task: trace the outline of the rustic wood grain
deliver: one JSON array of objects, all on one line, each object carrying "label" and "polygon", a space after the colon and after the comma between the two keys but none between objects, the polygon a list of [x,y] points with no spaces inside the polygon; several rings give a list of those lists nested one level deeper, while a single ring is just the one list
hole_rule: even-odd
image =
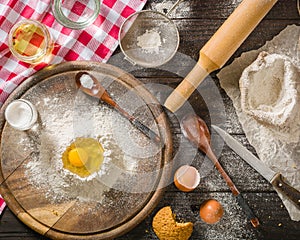
[{"label": "rustic wood grain", "polygon": [[[195,18],[200,19],[225,19],[229,16],[242,0],[227,0],[211,1],[203,0],[205,1],[188,0],[184,0],[175,10],[171,15],[172,18],[177,19]],[[266,17],[266,19],[298,19],[299,16],[297,11],[296,4],[296,0],[279,0],[276,4],[272,10]],[[148,1],[146,7],[147,8],[155,10],[158,3],[171,2],[175,3],[175,1],[152,0],[154,1]]]},{"label": "rustic wood grain", "polygon": [[[195,191],[188,193],[180,192],[172,183],[168,186],[165,194],[157,207],[142,223],[128,233],[118,238],[120,240],[130,240],[134,239],[145,240],[153,240],[157,239],[151,227],[153,216],[161,207],[170,205],[180,221],[192,221],[195,225],[191,239],[207,239],[211,240],[218,239],[284,239],[295,240],[300,238],[300,223],[291,221],[287,211],[283,205],[281,200],[268,182],[224,144],[221,139],[213,132],[213,148],[217,152],[221,163],[241,192],[261,222],[261,226],[255,230],[249,223],[219,173],[207,163],[207,171],[203,172],[200,185]],[[180,31],[180,46],[178,51],[196,61],[200,49],[242,0],[185,0],[181,7],[179,6],[171,16]],[[300,19],[296,7],[296,0],[279,0],[272,10],[241,46],[227,64],[244,52],[261,47],[265,42],[270,40],[288,25],[293,24],[300,24]],[[175,56],[168,64],[167,69],[174,69],[174,71],[168,71],[157,69],[133,69],[132,73],[145,84],[152,83],[161,84],[175,88],[192,66],[189,62],[178,62]],[[46,238],[34,232],[17,219],[8,207],[0,219],[0,239],[10,240],[15,239],[23,239],[34,240]],[[206,160],[202,153],[196,151],[188,142],[183,139],[178,122],[170,116],[175,149],[181,143],[185,148],[185,153],[175,151],[177,164],[187,161],[201,170]],[[243,143],[248,149],[255,153],[253,147],[249,145],[241,127],[230,99],[220,87],[214,73],[212,77],[221,94],[225,108],[225,123],[221,118],[220,123],[237,139]],[[225,210],[224,218],[217,225],[207,225],[199,217],[198,213],[201,202],[209,198],[215,198],[221,201]],[[217,113],[207,111],[207,106],[196,92],[190,99],[191,105],[195,108],[197,113],[209,123],[212,119],[220,117]],[[161,0],[149,0],[145,8],[155,9],[156,4],[164,2]],[[114,55],[121,53],[119,48]]]}]

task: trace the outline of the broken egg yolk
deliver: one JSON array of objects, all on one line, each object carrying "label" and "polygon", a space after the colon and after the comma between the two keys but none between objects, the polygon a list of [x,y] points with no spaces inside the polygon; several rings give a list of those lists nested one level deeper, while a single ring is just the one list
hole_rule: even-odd
[{"label": "broken egg yolk", "polygon": [[71,150],[70,151],[68,155],[69,162],[76,167],[80,167],[84,166],[88,159],[88,155],[84,149],[82,148],[75,148]]},{"label": "broken egg yolk", "polygon": [[74,173],[83,178],[88,176],[95,172],[99,171],[104,158],[103,154],[104,150],[102,146],[97,139],[89,138],[85,138],[77,138],[67,147],[65,151],[62,155],[63,167],[73,173]]}]

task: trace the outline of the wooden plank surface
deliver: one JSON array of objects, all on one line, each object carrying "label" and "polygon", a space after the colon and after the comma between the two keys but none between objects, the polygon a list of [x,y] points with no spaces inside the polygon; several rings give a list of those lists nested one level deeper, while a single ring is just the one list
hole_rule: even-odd
[{"label": "wooden plank surface", "polygon": [[[218,172],[212,168],[205,172],[206,176],[201,179],[200,185],[194,192],[188,193],[179,192],[173,184],[168,185],[166,192],[158,206],[143,222],[130,232],[118,238],[119,240],[131,239],[157,239],[151,227],[153,216],[161,207],[170,205],[179,220],[194,222],[195,226],[191,239],[286,239],[295,240],[300,238],[300,223],[291,221],[287,212],[280,199],[268,182],[225,145],[223,148],[221,139],[214,135],[214,149],[220,152],[219,160],[256,214],[262,225],[257,229],[253,229],[240,208]],[[179,29],[180,41],[179,52],[185,54],[195,61],[198,59],[198,54],[200,49],[242,0],[186,0],[170,15]],[[243,52],[261,47],[266,41],[270,40],[288,25],[293,24],[300,25],[300,19],[296,7],[296,0],[280,0],[262,22],[242,45],[228,62],[229,63]],[[31,240],[46,239],[25,226],[7,207],[0,219],[0,239],[26,239]],[[212,78],[219,90],[225,106],[225,128],[249,149],[254,152],[244,135],[231,101],[218,84],[218,80],[213,72]],[[135,69],[132,73],[145,84],[154,83],[162,84],[174,88],[183,78],[173,72],[156,69]],[[224,218],[217,225],[206,225],[199,217],[198,213],[201,202],[209,198],[216,198],[222,202],[225,210]],[[174,138],[174,146],[184,144],[186,153],[178,155],[178,159],[188,156],[193,159],[192,164],[201,169],[205,161],[205,156],[198,152],[183,139],[178,123],[172,122],[172,130]],[[213,113],[208,113],[196,94],[191,97],[191,103],[199,115],[209,122]],[[171,61],[172,68],[181,73],[188,72],[189,65],[184,62],[177,62]],[[146,9],[156,9],[157,4],[162,4],[163,0],[148,0]],[[114,55],[121,53],[119,48]],[[176,2],[170,0],[165,2]]]}]

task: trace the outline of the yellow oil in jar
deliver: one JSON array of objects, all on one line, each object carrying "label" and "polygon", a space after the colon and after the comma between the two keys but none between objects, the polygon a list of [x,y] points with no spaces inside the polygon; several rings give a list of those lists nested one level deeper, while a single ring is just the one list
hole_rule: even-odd
[{"label": "yellow oil in jar", "polygon": [[46,57],[52,52],[53,46],[50,35],[46,27],[40,23],[36,21],[30,20],[26,20],[15,25],[11,31],[10,36],[10,42],[11,40],[10,47],[11,51],[19,60],[30,63],[38,63],[44,61],[46,61]]}]

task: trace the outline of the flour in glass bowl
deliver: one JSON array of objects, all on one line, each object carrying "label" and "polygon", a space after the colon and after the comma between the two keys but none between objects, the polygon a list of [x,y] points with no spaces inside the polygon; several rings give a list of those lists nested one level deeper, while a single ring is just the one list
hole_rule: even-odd
[{"label": "flour in glass bowl", "polygon": [[146,30],[146,32],[144,34],[137,37],[137,46],[139,46],[144,51],[147,53],[154,53],[158,54],[159,53],[159,49],[162,45],[162,40],[160,34],[157,30],[153,29],[149,30]]}]

